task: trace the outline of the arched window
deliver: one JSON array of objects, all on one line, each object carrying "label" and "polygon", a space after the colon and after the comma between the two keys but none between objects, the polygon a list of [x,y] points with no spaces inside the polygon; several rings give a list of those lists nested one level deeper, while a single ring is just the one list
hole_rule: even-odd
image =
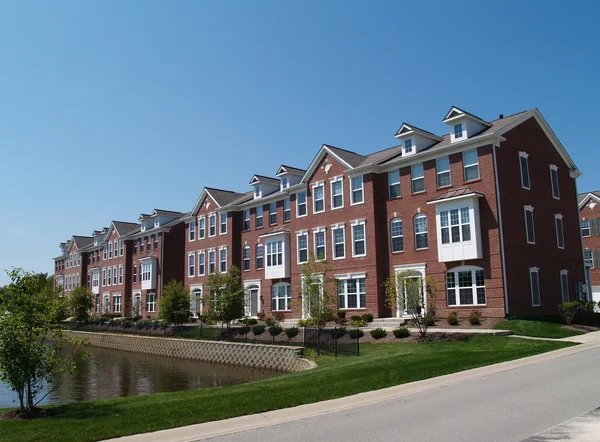
[{"label": "arched window", "polygon": [[272,311],[282,311],[291,310],[291,285],[288,283],[278,283],[272,286]]},{"label": "arched window", "polygon": [[404,250],[403,231],[403,225],[402,220],[398,218],[393,218],[390,223],[391,247],[392,252],[401,252]]},{"label": "arched window", "polygon": [[446,274],[447,306],[472,305],[486,305],[485,282],[484,269],[473,266],[461,266],[449,270]]},{"label": "arched window", "polygon": [[424,249],[428,248],[428,235],[427,216],[424,214],[419,214],[414,217],[415,243],[415,249]]},{"label": "arched window", "polygon": [[244,247],[243,254],[243,270],[246,271],[250,270],[250,258],[251,254],[250,245],[249,247],[248,245]]}]

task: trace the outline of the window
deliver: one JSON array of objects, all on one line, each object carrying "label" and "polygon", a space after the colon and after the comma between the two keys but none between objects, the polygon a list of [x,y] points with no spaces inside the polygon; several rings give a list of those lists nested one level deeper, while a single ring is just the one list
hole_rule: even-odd
[{"label": "window", "polygon": [[264,207],[260,206],[256,208],[256,218],[255,227],[258,228],[263,227],[263,208]]},{"label": "window", "polygon": [[555,165],[550,165],[551,182],[552,188],[552,194],[553,198],[558,199],[560,199],[560,195],[558,179],[558,167]]},{"label": "window", "polygon": [[108,258],[111,259],[112,259],[112,246],[113,246],[112,242],[109,242],[108,247]]},{"label": "window", "polygon": [[123,256],[124,254],[124,242],[125,241],[121,240],[119,242],[119,256]]},{"label": "window", "polygon": [[153,234],[148,237],[148,250],[152,249],[151,248],[151,246],[154,242],[154,234]]},{"label": "window", "polygon": [[290,199],[288,198],[284,200],[284,222],[287,222],[291,220],[291,216]]},{"label": "window", "polygon": [[112,285],[112,268],[109,267],[108,270],[108,280],[107,285],[110,286]]},{"label": "window", "polygon": [[354,177],[350,179],[351,183],[351,205],[363,203],[364,199],[363,190],[363,176],[357,176],[359,177]]},{"label": "window", "polygon": [[463,153],[464,180],[465,181],[469,181],[476,180],[480,178],[479,171],[478,157],[478,153],[477,148]]},{"label": "window", "polygon": [[526,237],[527,243],[531,244],[535,244],[534,218],[533,217],[533,206],[525,206],[524,209],[525,217],[526,233]]},{"label": "window", "polygon": [[314,186],[313,189],[313,213],[319,213],[325,211],[324,202],[324,186],[322,183]]},{"label": "window", "polygon": [[404,147],[405,153],[411,153],[413,149],[413,146],[412,139],[406,139],[404,143]]},{"label": "window", "polygon": [[455,139],[462,138],[463,136],[463,132],[462,123],[458,123],[453,126],[454,133],[454,137]]},{"label": "window", "polygon": [[117,266],[114,266],[113,269],[113,285],[117,285],[117,281],[118,277],[117,272]]},{"label": "window", "polygon": [[262,269],[264,265],[263,250],[263,246],[262,244],[258,244],[255,251],[256,257],[256,261],[255,266],[256,264],[256,269]]},{"label": "window", "polygon": [[344,206],[343,199],[343,177],[337,177],[331,183],[331,205],[332,209],[342,208]]},{"label": "window", "polygon": [[251,251],[249,246],[245,246],[243,252],[243,270],[247,271],[250,270],[250,261]]},{"label": "window", "polygon": [[569,296],[568,275],[568,271],[566,270],[561,270],[560,272],[561,288],[562,302],[564,303],[569,301]]},{"label": "window", "polygon": [[226,213],[220,213],[220,234],[222,235],[227,233],[227,222],[228,214]]},{"label": "window", "polygon": [[521,175],[521,181],[523,189],[530,189],[530,180],[528,162],[528,154],[525,152],[519,152],[520,169]]},{"label": "window", "polygon": [[216,214],[212,213],[213,214],[209,214],[209,237],[214,237],[216,234]]},{"label": "window", "polygon": [[584,256],[585,264],[591,268],[596,268],[596,263],[594,250],[588,249],[586,248],[584,251]]},{"label": "window", "polygon": [[462,242],[471,240],[471,235],[469,209],[468,207],[463,207],[459,209],[452,209],[449,211],[440,211],[440,220],[442,244]]},{"label": "window", "polygon": [[106,274],[106,269],[102,269],[102,287],[105,287],[107,285]]},{"label": "window", "polygon": [[205,273],[205,253],[204,251],[200,251],[199,253],[198,251],[198,276],[203,276]]},{"label": "window", "polygon": [[99,273],[98,271],[94,271],[92,274],[92,287],[96,288],[97,287],[99,286]]},{"label": "window", "polygon": [[279,266],[283,264],[283,241],[271,241],[266,243],[267,249],[267,267]]},{"label": "window", "polygon": [[220,272],[222,273],[226,273],[227,271],[227,248],[222,246],[219,250],[220,254]]},{"label": "window", "polygon": [[204,239],[205,237],[205,217],[200,217],[202,218],[198,218],[198,239]]},{"label": "window", "polygon": [[590,220],[581,220],[580,223],[581,234],[583,237],[587,237],[591,236],[591,224]]},{"label": "window", "polygon": [[114,295],[113,296],[113,313],[120,313],[121,311],[122,302],[121,298],[122,298],[121,294],[116,294]]},{"label": "window", "polygon": [[276,202],[272,202],[269,206],[269,221],[270,225],[274,225],[277,224],[277,206]]},{"label": "window", "polygon": [[555,222],[557,241],[557,247],[560,249],[564,249],[565,245],[564,244],[564,238],[563,219],[562,215],[558,214],[555,214]]},{"label": "window", "polygon": [[444,157],[436,160],[436,164],[437,186],[439,188],[449,186],[451,185],[450,162],[448,157]]},{"label": "window", "polygon": [[297,234],[298,254],[298,263],[306,263],[308,260],[308,235],[305,231],[301,233]]},{"label": "window", "polygon": [[282,311],[291,310],[291,285],[288,283],[277,283],[272,288],[272,306],[271,304],[272,311]]},{"label": "window", "polygon": [[366,256],[365,230],[364,220],[351,223],[352,227],[353,251],[353,256]]},{"label": "window", "polygon": [[338,309],[361,309],[366,308],[366,301],[365,278],[358,278],[356,279],[352,279],[338,280],[337,287],[338,285]]},{"label": "window", "polygon": [[391,199],[400,197],[400,174],[399,170],[396,170],[388,172],[388,178],[389,198]]},{"label": "window", "polygon": [[281,190],[285,189],[289,187],[289,181],[287,177],[282,177],[281,182]]},{"label": "window", "polygon": [[307,216],[307,209],[306,192],[300,192],[296,194],[297,196],[296,202],[297,204],[297,217]]},{"label": "window", "polygon": [[191,253],[193,254],[188,254],[188,276],[191,277],[195,276],[195,254]]},{"label": "window", "polygon": [[428,249],[428,235],[427,216],[424,214],[419,214],[414,217],[415,241],[415,246],[417,250],[422,249]]},{"label": "window", "polygon": [[132,282],[135,283],[137,282],[137,265],[134,265],[133,267],[132,278]]},{"label": "window", "polygon": [[326,249],[325,228],[320,228],[316,231],[314,231],[314,238],[315,258],[318,260],[322,260],[326,259]]},{"label": "window", "polygon": [[403,224],[401,219],[396,218],[391,220],[390,226],[391,238],[391,246],[392,252],[403,252],[404,248],[403,235]]},{"label": "window", "polygon": [[540,292],[539,279],[539,269],[536,267],[529,268],[530,278],[530,285],[532,300],[532,306],[540,306],[541,304]]},{"label": "window", "polygon": [[345,241],[344,226],[335,227],[335,225],[332,229],[333,245],[333,259],[340,259],[345,257]]},{"label": "window", "polygon": [[137,254],[138,248],[137,241],[135,238],[133,241],[133,253],[136,254]]},{"label": "window", "polygon": [[154,245],[155,251],[158,247],[159,243],[159,235],[158,233],[154,235]]},{"label": "window", "polygon": [[114,257],[117,258],[118,254],[118,240],[114,240]]},{"label": "window", "polygon": [[151,262],[147,261],[140,264],[140,278],[141,282],[150,281],[151,277],[151,266],[152,266]]},{"label": "window", "polygon": [[423,163],[422,163],[411,166],[412,188],[413,193],[423,192],[425,189],[424,176],[424,172]]},{"label": "window", "polygon": [[249,209],[245,209],[244,211],[243,209],[243,231],[247,231],[250,230],[250,211]]},{"label": "window", "polygon": [[216,265],[216,252],[214,249],[210,249],[212,250],[209,250],[209,274],[215,273]]},{"label": "window", "polygon": [[254,198],[260,198],[261,196],[261,187],[257,185],[254,189]]},{"label": "window", "polygon": [[156,293],[150,293],[146,295],[146,312],[155,312],[156,310]]},{"label": "window", "polygon": [[147,250],[150,251],[151,249],[151,240],[150,236],[148,236],[144,238],[147,242]]},{"label": "window", "polygon": [[143,253],[144,251],[144,247],[145,243],[143,238],[139,238],[138,240],[140,244],[140,252]]},{"label": "window", "polygon": [[481,305],[486,303],[485,284],[484,269],[477,267],[465,266],[450,270],[446,274],[447,302],[447,306],[468,305]]},{"label": "window", "polygon": [[122,285],[123,283],[123,272],[124,268],[123,265],[120,265],[119,268],[119,272],[118,281],[119,285]]},{"label": "window", "polygon": [[95,312],[98,313],[100,312],[100,295],[96,295],[95,300]]}]

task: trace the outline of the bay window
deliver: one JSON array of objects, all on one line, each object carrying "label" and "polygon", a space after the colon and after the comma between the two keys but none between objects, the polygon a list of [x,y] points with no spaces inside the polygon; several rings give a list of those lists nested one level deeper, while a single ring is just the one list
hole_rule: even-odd
[{"label": "bay window", "polygon": [[486,304],[485,282],[484,271],[482,268],[471,266],[463,266],[451,270],[446,273],[447,305],[450,306],[473,305],[482,305]]}]

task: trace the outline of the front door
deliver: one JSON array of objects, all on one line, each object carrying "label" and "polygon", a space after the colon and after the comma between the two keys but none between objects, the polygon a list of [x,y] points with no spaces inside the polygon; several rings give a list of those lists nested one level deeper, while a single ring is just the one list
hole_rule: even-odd
[{"label": "front door", "polygon": [[258,315],[258,288],[256,287],[250,289],[249,297],[250,301],[250,317],[254,317]]}]

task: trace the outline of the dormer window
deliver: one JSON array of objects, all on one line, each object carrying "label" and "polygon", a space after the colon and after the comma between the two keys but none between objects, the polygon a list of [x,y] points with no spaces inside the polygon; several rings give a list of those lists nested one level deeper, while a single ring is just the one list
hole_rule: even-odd
[{"label": "dormer window", "polygon": [[160,223],[159,224],[159,219],[155,219],[154,223],[154,227],[156,228],[159,227]]},{"label": "dormer window", "polygon": [[404,145],[405,149],[405,153],[411,153],[413,149],[413,146],[412,139],[407,139],[406,141],[405,139]]},{"label": "dormer window", "polygon": [[287,177],[283,177],[281,180],[281,189],[283,190],[289,187],[289,181]]},{"label": "dormer window", "polygon": [[142,222],[141,226],[141,230],[143,233],[146,229],[145,223]]},{"label": "dormer window", "polygon": [[254,189],[254,198],[260,198],[262,193],[261,188],[262,187],[257,185]]},{"label": "dormer window", "polygon": [[455,139],[462,138],[463,136],[463,127],[462,123],[457,123],[459,124],[454,124],[453,128],[454,132],[454,137]]}]

